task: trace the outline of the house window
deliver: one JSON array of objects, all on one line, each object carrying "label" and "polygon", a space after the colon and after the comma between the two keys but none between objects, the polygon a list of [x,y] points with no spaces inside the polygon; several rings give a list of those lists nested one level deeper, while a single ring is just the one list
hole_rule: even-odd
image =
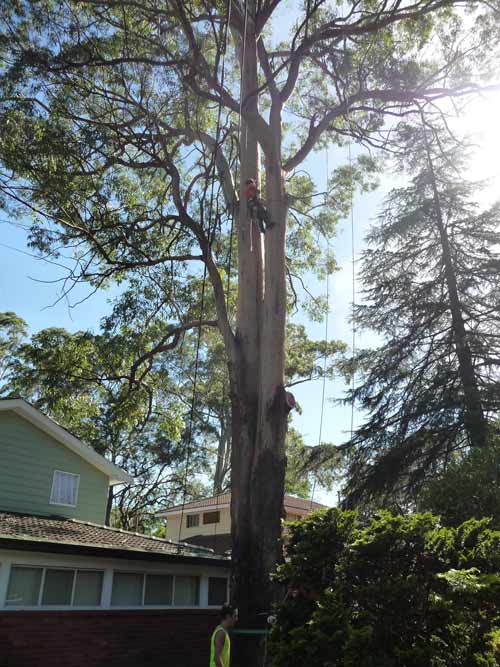
[{"label": "house window", "polygon": [[191,514],[186,516],[186,524],[187,528],[199,527],[199,514]]},{"label": "house window", "polygon": [[203,524],[215,524],[220,522],[220,512],[218,511],[215,511],[211,512],[207,512],[203,514]]},{"label": "house window", "polygon": [[199,578],[195,576],[175,576],[175,582],[174,605],[177,606],[199,606]]},{"label": "house window", "polygon": [[80,477],[79,475],[56,470],[54,472],[50,500],[50,504],[61,505],[65,506],[76,507]]},{"label": "house window", "polygon": [[67,568],[54,568],[13,566],[11,569],[5,606],[41,606],[45,607],[56,606],[97,607],[101,605],[101,600],[103,577],[103,571],[76,570]]},{"label": "house window", "polygon": [[143,601],[143,594],[144,576],[143,574],[124,572],[114,572],[111,603],[111,606],[141,606]]},{"label": "house window", "polygon": [[301,515],[297,514],[287,514],[286,519],[287,521],[292,522],[298,521],[302,519]]},{"label": "house window", "polygon": [[199,606],[199,576],[177,576],[162,574],[146,574],[114,571],[111,606],[128,607],[151,606]]},{"label": "house window", "polygon": [[221,606],[228,602],[228,582],[227,578],[221,577],[209,577],[208,600],[208,606]]},{"label": "house window", "polygon": [[71,604],[73,585],[75,573],[74,570],[58,569],[46,569],[45,576],[42,599],[42,606],[66,606]]},{"label": "house window", "polygon": [[10,576],[6,601],[6,606],[36,606],[38,603],[43,570],[42,568],[12,567]]},{"label": "house window", "polygon": [[173,575],[146,575],[146,579],[144,601],[144,605],[149,606],[171,606],[173,599]]},{"label": "house window", "polygon": [[103,578],[103,571],[86,571],[78,570],[76,576],[73,604],[75,606],[101,606],[101,601]]}]

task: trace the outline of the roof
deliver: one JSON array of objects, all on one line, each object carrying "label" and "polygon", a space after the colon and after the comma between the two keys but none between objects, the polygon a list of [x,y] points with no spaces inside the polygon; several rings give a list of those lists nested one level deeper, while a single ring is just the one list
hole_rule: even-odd
[{"label": "roof", "polygon": [[70,553],[82,553],[86,552],[99,557],[122,557],[136,559],[175,560],[210,561],[214,564],[227,564],[227,560],[210,549],[186,543],[178,543],[163,539],[72,519],[55,518],[24,514],[0,512],[0,547],[38,551],[56,551]]},{"label": "roof", "polygon": [[230,553],[232,549],[232,539],[230,534],[224,533],[214,533],[211,535],[196,535],[185,538],[185,542],[195,545],[211,548],[217,553],[222,554]]},{"label": "roof", "polygon": [[[179,513],[199,509],[229,507],[232,494],[227,493],[179,505],[156,512],[156,516],[161,517],[174,515]],[[323,509],[327,509],[327,506],[305,499],[289,495],[284,495],[284,506],[286,510],[295,510],[299,512],[306,513],[317,510]]]},{"label": "roof", "polygon": [[23,399],[19,398],[5,398],[0,400],[0,411],[12,411],[31,423],[38,428],[78,455],[88,463],[102,472],[110,478],[110,485],[134,482],[133,478],[122,469],[106,459],[47,416]]}]

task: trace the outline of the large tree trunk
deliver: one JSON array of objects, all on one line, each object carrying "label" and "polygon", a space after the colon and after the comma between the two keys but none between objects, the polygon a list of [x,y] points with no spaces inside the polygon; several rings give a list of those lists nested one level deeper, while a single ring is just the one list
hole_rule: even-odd
[{"label": "large tree trunk", "polygon": [[[264,240],[257,227],[248,218],[243,191],[246,178],[259,178],[259,149],[257,139],[243,121],[241,129],[241,161],[240,206],[238,220],[238,242],[239,274],[237,328],[236,333],[237,359],[231,370],[232,434],[232,598],[240,613],[239,630],[263,629],[277,594],[269,576],[282,556],[281,533],[285,464],[284,447],[287,416],[284,387],[284,339],[286,306],[285,271],[285,240],[286,206],[279,155],[280,127],[277,133],[277,152],[266,147],[266,173],[267,205],[275,225],[265,236],[265,267],[263,250]],[[243,108],[246,113],[258,113],[257,50],[253,21],[249,19],[244,53],[242,90]],[[235,635],[234,650],[234,667],[256,667],[262,665],[264,636],[257,634]],[[255,16],[255,2],[248,1],[248,17]]]},{"label": "large tree trunk", "polygon": [[463,313],[458,290],[456,275],[449,239],[443,216],[440,197],[427,135],[424,115],[421,113],[424,140],[433,193],[436,222],[440,239],[451,315],[454,341],[459,367],[459,371],[464,394],[464,419],[465,427],[471,446],[480,447],[485,444],[487,429],[475,370],[464,322]]}]

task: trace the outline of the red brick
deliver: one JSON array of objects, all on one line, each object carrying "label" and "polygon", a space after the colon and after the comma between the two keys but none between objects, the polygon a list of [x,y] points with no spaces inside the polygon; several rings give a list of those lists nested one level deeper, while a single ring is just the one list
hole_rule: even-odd
[{"label": "red brick", "polygon": [[171,610],[107,611],[87,611],[0,612],[0,667],[105,667],[178,667],[208,667],[210,635],[217,622],[217,613],[206,610]]}]

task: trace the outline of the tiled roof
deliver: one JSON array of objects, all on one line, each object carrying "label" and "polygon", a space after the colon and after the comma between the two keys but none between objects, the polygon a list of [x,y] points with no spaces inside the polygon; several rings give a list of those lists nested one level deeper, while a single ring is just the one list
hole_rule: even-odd
[{"label": "tiled roof", "polygon": [[[157,515],[162,515],[184,509],[184,511],[227,505],[231,502],[231,493],[226,493],[220,495],[207,498],[196,501],[185,503],[184,506],[180,505],[158,511]],[[291,510],[295,509],[301,512],[309,512],[321,509],[327,509],[327,506],[321,504],[310,500],[289,495],[285,495],[284,500],[284,505],[285,509]]]},{"label": "tiled roof", "polygon": [[218,560],[222,559],[210,549],[185,543],[180,543],[72,519],[53,518],[22,514],[0,512],[0,544],[4,541],[34,542],[42,544],[79,547],[128,552],[136,557],[141,553]]}]

